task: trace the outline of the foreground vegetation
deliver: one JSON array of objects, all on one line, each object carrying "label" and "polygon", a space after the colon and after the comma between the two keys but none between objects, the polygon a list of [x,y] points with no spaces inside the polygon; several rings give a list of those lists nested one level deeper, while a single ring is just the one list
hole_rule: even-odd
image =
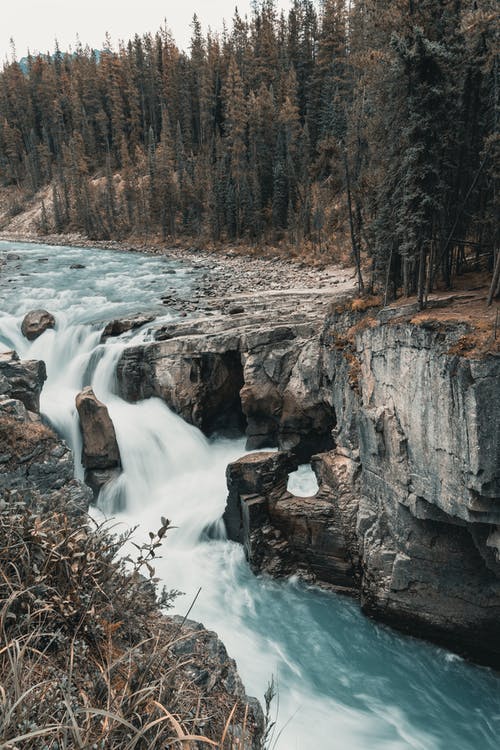
[{"label": "foreground vegetation", "polygon": [[[161,616],[158,605],[168,606],[176,592],[165,592],[157,599],[152,561],[169,525],[163,518],[159,532],[140,548],[135,562],[118,555],[131,535],[115,536],[106,525],[98,525],[80,516],[61,513],[36,513],[22,504],[13,507],[4,501],[0,513],[0,746],[3,750],[138,749],[163,747],[187,749],[214,747],[223,750],[257,748],[255,726],[246,705],[220,687],[217,666],[210,663],[210,658],[182,645],[194,633],[184,631],[182,622]],[[209,691],[195,676],[210,669],[214,684]]]},{"label": "foreground vegetation", "polygon": [[[180,51],[166,29],[98,52],[79,46],[72,55],[60,53],[8,63],[0,76],[0,179],[14,190],[10,213],[21,210],[23,199],[45,188],[39,220],[41,232],[81,231],[94,240],[160,232],[165,237],[196,237],[206,241],[286,242],[328,251],[348,246],[359,271],[359,287],[378,285],[389,299],[399,293],[418,293],[421,304],[440,278],[448,286],[465,267],[497,268],[492,294],[500,288],[498,232],[498,7],[494,0],[355,1],[331,0],[292,0],[289,14],[278,15],[273,0],[260,0],[247,20],[235,14],[230,30],[204,36],[195,17],[189,54]],[[371,272],[362,279],[361,257],[372,258]]]}]

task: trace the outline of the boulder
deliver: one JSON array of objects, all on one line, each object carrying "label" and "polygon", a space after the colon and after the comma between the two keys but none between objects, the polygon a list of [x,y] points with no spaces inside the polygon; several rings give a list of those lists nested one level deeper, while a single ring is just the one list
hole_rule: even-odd
[{"label": "boulder", "polygon": [[25,316],[21,325],[21,330],[24,336],[30,341],[32,341],[36,339],[49,328],[55,328],[55,317],[46,310],[40,309],[29,312]]},{"label": "boulder", "polygon": [[76,406],[80,419],[80,423],[83,440],[82,457],[82,463],[85,469],[92,470],[112,469],[120,466],[120,454],[114,427],[107,408],[103,403],[98,400],[91,387],[87,387],[76,396]]}]

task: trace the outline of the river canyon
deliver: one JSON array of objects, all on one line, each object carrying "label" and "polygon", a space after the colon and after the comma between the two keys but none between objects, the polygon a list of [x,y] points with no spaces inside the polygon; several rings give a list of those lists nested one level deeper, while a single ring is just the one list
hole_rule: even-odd
[{"label": "river canyon", "polygon": [[[500,681],[492,669],[476,666],[444,648],[405,636],[364,616],[356,594],[360,587],[364,611],[404,630],[420,609],[420,633],[495,664],[494,626],[477,612],[491,609],[493,622],[499,617],[495,549],[497,460],[494,431],[481,422],[481,398],[494,400],[497,369],[492,365],[452,360],[451,348],[468,332],[429,327],[410,330],[406,322],[361,330],[357,345],[360,366],[337,361],[361,315],[344,307],[353,283],[345,276],[328,289],[301,288],[280,308],[285,296],[275,289],[275,302],[249,301],[243,294],[203,313],[188,307],[207,270],[185,261],[110,250],[2,242],[0,248],[4,263],[0,276],[0,352],[15,350],[22,360],[43,360],[48,370],[39,405],[45,420],[64,438],[74,455],[76,479],[83,481],[82,440],[75,398],[88,385],[106,406],[116,431],[121,467],[99,491],[92,514],[112,516],[124,526],[140,525],[135,537],[144,539],[164,515],[174,523],[156,570],[164,583],[183,592],[175,601],[175,612],[197,620],[218,633],[236,663],[248,693],[261,699],[272,676],[277,686],[278,749],[421,750],[497,748],[500,725]],[[293,497],[316,498],[312,511],[318,514],[330,470],[338,480],[341,463],[346,508],[357,481],[363,498],[354,524],[363,540],[364,550],[355,552],[349,529],[342,527],[342,565],[325,541],[327,561],[302,549],[300,511],[282,507]],[[251,450],[279,449],[268,456],[295,454],[276,486],[244,488],[238,469],[229,470],[230,497],[227,509],[226,469]],[[435,397],[419,402],[440,416],[440,424],[455,424],[454,434],[429,434],[416,445],[409,429],[418,420],[398,378],[420,372],[424,390],[436,384]],[[24,314],[40,307],[52,312],[56,325],[31,342],[20,332]],[[457,410],[473,415],[477,447],[469,425],[454,423],[454,412],[444,395],[450,366],[457,369]],[[115,335],[102,337],[110,321],[142,314],[154,319]],[[449,568],[447,603],[432,600],[430,582],[442,566]],[[458,465],[461,429],[468,430],[471,466]],[[249,494],[259,501],[264,517],[245,519]],[[454,644],[448,613],[457,613],[464,628]],[[435,373],[424,354],[441,345]],[[330,333],[315,339],[330,306]],[[253,316],[248,330],[237,322],[252,304]],[[475,653],[469,630],[476,624],[481,641]],[[465,475],[469,504],[460,502],[461,476]],[[316,383],[313,375],[320,359],[326,376]],[[442,449],[442,460],[432,465],[434,442]],[[333,538],[340,535],[337,520],[327,517]],[[285,386],[281,385],[283,362],[291,360]],[[480,585],[485,589],[477,601],[470,592]],[[353,387],[334,390],[341,377]],[[282,565],[275,580],[273,567],[281,554]],[[427,554],[427,548],[440,549],[442,557]],[[416,476],[413,466],[426,466],[426,471]],[[316,477],[308,465],[313,453],[316,470]],[[484,445],[490,445],[491,459],[484,458]],[[261,398],[265,370],[266,399]],[[262,334],[262,321],[273,324]],[[365,404],[358,414],[356,398]]]}]

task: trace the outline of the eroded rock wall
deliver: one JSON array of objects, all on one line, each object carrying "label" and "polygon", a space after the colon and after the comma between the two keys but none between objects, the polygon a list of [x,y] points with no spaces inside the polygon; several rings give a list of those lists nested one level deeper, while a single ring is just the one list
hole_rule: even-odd
[{"label": "eroded rock wall", "polygon": [[[230,523],[226,523],[231,538],[239,538],[245,545],[252,568],[276,575],[298,574],[306,580],[348,591],[358,587],[363,609],[368,614],[412,634],[438,641],[483,663],[500,667],[500,358],[496,353],[464,356],[457,345],[469,329],[464,324],[391,320],[390,316],[333,310],[327,319],[312,366],[321,368],[308,382],[308,367],[299,368],[304,387],[297,388],[299,410],[308,404],[307,382],[314,383],[313,392],[328,391],[323,401],[331,406],[334,448],[311,460],[321,488],[315,498],[296,498],[285,491],[284,463],[276,468],[274,484],[268,475],[265,487],[247,488],[238,462],[229,468],[229,509],[239,507],[242,521],[237,535]],[[277,350],[273,373],[287,366]],[[249,463],[246,469],[259,474],[258,463]],[[263,420],[272,418],[263,406]]]},{"label": "eroded rock wall", "polygon": [[308,460],[313,453],[331,448],[333,444],[331,433],[335,421],[330,385],[325,379],[326,371],[322,364],[323,349],[320,341],[324,310],[320,298],[303,302],[303,310],[286,308],[286,323],[278,312],[267,312],[253,300],[255,309],[231,315],[167,324],[156,330],[154,342],[126,349],[118,364],[117,372],[120,395],[130,401],[156,396],[165,401],[174,411],[206,433],[245,431],[249,450],[276,447],[292,451],[303,460]]},{"label": "eroded rock wall", "polygon": [[500,665],[500,568],[497,551],[491,542],[500,519],[500,358],[493,354],[476,359],[452,354],[454,345],[464,330],[458,326],[400,324],[385,325],[362,332],[356,339],[360,368],[360,390],[359,433],[361,471],[361,495],[357,525],[363,569],[362,601],[365,611],[411,632],[439,640],[484,662]]},{"label": "eroded rock wall", "polygon": [[265,572],[276,577],[295,575],[310,583],[320,584],[339,592],[350,594],[356,591],[358,572],[357,557],[351,557],[348,541],[348,524],[338,504],[332,501],[331,487],[323,482],[325,464],[329,461],[328,455],[317,455],[314,460],[320,485],[318,493],[312,497],[296,497],[286,490],[289,473],[297,468],[296,458],[290,452],[254,452],[227,466],[227,477],[229,493],[224,519],[230,538],[243,544],[248,561],[255,572]]}]

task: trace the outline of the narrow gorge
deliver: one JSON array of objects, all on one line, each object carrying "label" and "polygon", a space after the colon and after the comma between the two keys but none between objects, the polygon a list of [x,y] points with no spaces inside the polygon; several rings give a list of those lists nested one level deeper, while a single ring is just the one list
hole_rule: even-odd
[{"label": "narrow gorge", "polygon": [[[206,432],[246,422],[247,450],[276,447],[287,455],[251,456],[228,467],[230,494],[225,520],[229,538],[244,544],[253,569],[280,575],[299,575],[307,581],[327,585],[335,590],[360,591],[364,611],[405,631],[436,640],[483,663],[500,667],[500,357],[497,351],[474,351],[474,325],[452,320],[457,306],[474,303],[473,293],[442,295],[431,302],[425,315],[407,305],[357,312],[350,301],[297,292],[264,298],[242,297],[241,312],[228,322],[224,317],[164,325],[153,333],[156,342],[125,349],[117,368],[119,392],[128,401],[157,395],[186,420]],[[286,491],[288,474],[302,463],[311,461],[321,488],[315,498],[296,499]]]},{"label": "narrow gorge", "polygon": [[[4,435],[23,429],[23,457],[16,461],[3,437],[0,491],[8,502],[18,490],[49,503],[54,492],[81,512],[96,501],[92,514],[110,514],[126,525],[140,524],[143,537],[165,515],[175,526],[156,571],[164,582],[186,593],[175,601],[175,614],[191,616],[219,634],[237,665],[247,691],[261,699],[273,673],[279,685],[279,749],[327,747],[332,731],[351,748],[442,750],[496,747],[500,718],[498,670],[500,658],[500,352],[483,327],[483,290],[435,294],[423,313],[410,303],[382,307],[378,299],[355,300],[353,272],[328,268],[312,273],[277,260],[247,274],[238,293],[211,288],[212,258],[203,256],[193,262],[108,250],[2,243],[0,338],[1,427]],[[43,308],[53,316],[35,338],[20,329],[25,313]],[[275,275],[270,289],[252,288],[252,273]]]}]

